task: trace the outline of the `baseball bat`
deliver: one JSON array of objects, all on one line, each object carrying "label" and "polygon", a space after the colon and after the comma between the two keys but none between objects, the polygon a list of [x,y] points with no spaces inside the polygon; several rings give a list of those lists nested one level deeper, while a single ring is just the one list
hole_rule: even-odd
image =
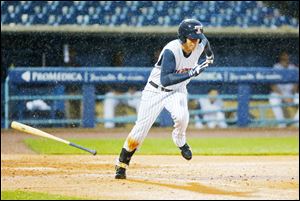
[{"label": "baseball bat", "polygon": [[88,152],[94,155],[96,155],[96,150],[92,150],[81,146],[63,139],[52,135],[43,131],[32,127],[21,123],[19,122],[13,121],[11,124],[11,126],[12,128],[20,131],[23,132],[34,135],[47,138],[64,143],[71,146],[75,147]]}]

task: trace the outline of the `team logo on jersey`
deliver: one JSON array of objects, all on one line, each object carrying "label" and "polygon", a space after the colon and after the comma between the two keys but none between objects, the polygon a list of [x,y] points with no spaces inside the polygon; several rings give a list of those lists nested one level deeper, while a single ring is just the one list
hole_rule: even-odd
[{"label": "team logo on jersey", "polygon": [[198,25],[193,28],[196,30],[196,34],[201,34],[203,29],[203,26],[200,26]]},{"label": "team logo on jersey", "polygon": [[185,73],[191,70],[193,68],[183,68],[179,70],[176,70],[176,73],[181,73],[179,74],[184,73]]}]

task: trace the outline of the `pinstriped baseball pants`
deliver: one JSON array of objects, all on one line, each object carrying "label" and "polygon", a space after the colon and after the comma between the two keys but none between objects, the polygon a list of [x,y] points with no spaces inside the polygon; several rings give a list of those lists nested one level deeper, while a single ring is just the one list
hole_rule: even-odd
[{"label": "pinstriped baseball pants", "polygon": [[142,94],[140,105],[135,125],[129,134],[123,146],[127,151],[132,151],[137,148],[138,149],[147,135],[150,129],[161,111],[165,108],[169,111],[174,122],[174,129],[172,133],[172,137],[173,141],[178,147],[182,147],[186,142],[186,131],[188,124],[189,120],[189,116],[187,100],[187,93],[174,91],[170,92],[162,92],[164,91],[156,92],[144,90]]}]

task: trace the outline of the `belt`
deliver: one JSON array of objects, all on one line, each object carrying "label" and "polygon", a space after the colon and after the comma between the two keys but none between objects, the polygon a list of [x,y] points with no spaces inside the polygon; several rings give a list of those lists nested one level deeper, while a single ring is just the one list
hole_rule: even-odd
[{"label": "belt", "polygon": [[154,87],[160,89],[161,91],[170,92],[174,90],[167,89],[163,87],[161,87],[153,82],[153,81],[148,82]]}]

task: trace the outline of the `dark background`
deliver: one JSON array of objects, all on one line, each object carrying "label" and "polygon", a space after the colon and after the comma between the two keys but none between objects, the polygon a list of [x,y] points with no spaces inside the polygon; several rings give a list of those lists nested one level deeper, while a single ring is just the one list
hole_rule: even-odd
[{"label": "dark background", "polygon": [[[122,66],[152,67],[156,60],[155,53],[160,50],[170,41],[177,38],[176,34],[168,36],[148,35],[147,36],[122,34],[109,36],[98,34],[83,34],[75,33],[71,34],[53,33],[1,33],[1,56],[2,54],[1,64],[2,68],[14,66],[43,66],[42,58],[44,53],[46,66],[65,66],[63,59],[63,45],[68,44],[73,56],[73,62],[75,66],[115,66],[114,61],[114,57],[118,52],[122,52],[123,58]],[[291,62],[299,66],[299,37],[283,37],[267,36],[263,37],[259,36],[245,37],[219,37],[207,35],[215,55],[215,67],[221,66],[236,67],[234,66],[272,67],[277,60],[278,54],[284,50],[288,51],[291,57]]]}]

